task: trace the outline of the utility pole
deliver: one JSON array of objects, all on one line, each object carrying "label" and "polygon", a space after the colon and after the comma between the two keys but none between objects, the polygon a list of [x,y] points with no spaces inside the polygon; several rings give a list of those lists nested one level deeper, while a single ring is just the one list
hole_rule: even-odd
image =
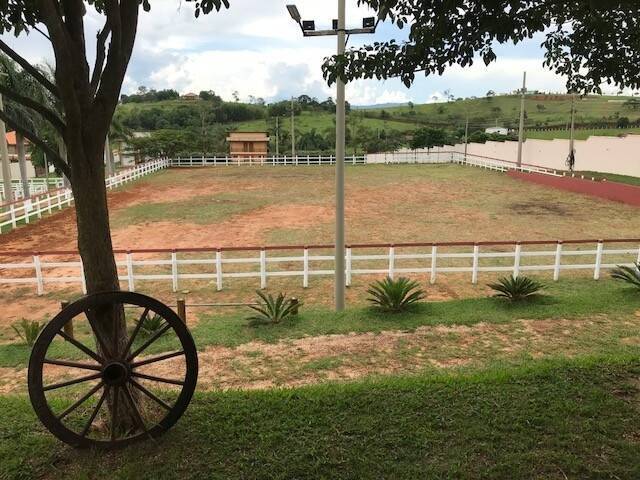
[{"label": "utility pole", "polygon": [[[0,136],[2,137],[0,140],[0,152],[2,164],[2,171],[4,194],[4,199],[6,203],[13,201],[12,181],[10,164],[6,136],[6,126],[4,122],[0,120]],[[2,95],[0,95],[0,110],[4,111]]]},{"label": "utility pole", "polygon": [[524,138],[524,124],[525,106],[526,84],[526,72],[524,72],[523,77],[523,83],[521,99],[520,121],[519,125],[518,146],[517,167],[522,167],[522,150]]},{"label": "utility pole", "polygon": [[[346,293],[345,288],[346,279],[345,270],[345,230],[344,193],[345,179],[345,118],[346,114],[345,99],[345,80],[338,75],[337,82],[336,125],[336,191],[343,193],[336,196],[336,224],[335,253],[335,309],[339,312],[344,310]],[[345,0],[338,0],[338,9],[337,50],[338,56],[344,55],[346,47],[345,25],[346,21]]]},{"label": "utility pole", "polygon": [[294,108],[294,97],[292,97],[291,102],[291,143],[292,157],[295,157],[296,153],[295,140],[295,129]]},{"label": "utility pole", "polygon": [[24,137],[16,131],[16,144],[18,159],[21,182],[22,183],[23,197],[24,199],[31,197],[30,192],[26,160]]},{"label": "utility pole", "polygon": [[47,192],[50,188],[49,181],[49,166],[47,157],[46,153],[43,152],[43,156],[45,169],[45,181]]},{"label": "utility pole", "polygon": [[569,149],[568,166],[570,171],[574,171],[575,161],[574,136],[575,126],[575,95],[573,92],[572,96],[571,107],[571,125],[570,136]]},{"label": "utility pole", "polygon": [[469,120],[469,116],[467,115],[466,119],[465,130],[465,134],[464,139],[465,143],[464,150],[464,156],[465,162],[467,158],[468,142],[468,136]]},{"label": "utility pole", "polygon": [[276,116],[276,133],[275,131],[276,137],[276,158],[280,157],[279,156],[279,118],[280,117]]}]

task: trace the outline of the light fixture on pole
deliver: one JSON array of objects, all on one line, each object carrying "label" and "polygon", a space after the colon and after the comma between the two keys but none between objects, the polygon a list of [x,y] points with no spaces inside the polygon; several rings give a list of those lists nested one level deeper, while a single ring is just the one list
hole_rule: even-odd
[{"label": "light fixture on pole", "polygon": [[[335,247],[335,311],[344,311],[345,303],[345,287],[346,279],[345,256],[346,251],[345,240],[344,199],[345,137],[345,120],[346,116],[345,93],[345,84],[344,79],[338,77],[336,83],[337,88],[336,101],[336,220]],[[337,54],[342,56],[345,52],[347,36],[355,34],[374,34],[378,23],[384,17],[380,15],[377,20],[373,17],[363,18],[363,27],[355,29],[346,29],[345,0],[338,0],[338,19],[333,21],[332,29],[324,30],[316,30],[315,21],[303,21],[298,9],[295,5],[286,5],[291,17],[300,27],[304,37],[337,36]]]}]

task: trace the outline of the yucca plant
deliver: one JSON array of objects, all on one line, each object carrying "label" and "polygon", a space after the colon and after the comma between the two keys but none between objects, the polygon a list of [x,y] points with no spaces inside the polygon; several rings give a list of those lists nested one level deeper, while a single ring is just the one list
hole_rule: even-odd
[{"label": "yucca plant", "polygon": [[38,336],[40,332],[46,324],[35,321],[30,321],[23,319],[19,322],[17,322],[12,325],[13,329],[23,342],[27,344],[29,347],[33,347]]},{"label": "yucca plant", "polygon": [[249,306],[256,313],[247,318],[251,325],[270,324],[277,324],[289,317],[297,314],[298,308],[303,305],[295,299],[286,299],[286,294],[280,292],[275,298],[270,294],[266,294],[258,290],[256,293],[259,297],[258,304]]},{"label": "yucca plant", "polygon": [[496,297],[505,298],[512,302],[517,302],[532,298],[540,294],[540,290],[544,288],[543,284],[525,276],[519,276],[516,278],[510,276],[501,279],[496,283],[488,284],[488,286],[496,292],[494,296]]},{"label": "yucca plant", "polygon": [[164,321],[162,317],[158,315],[154,315],[145,317],[141,326],[140,327],[140,334],[143,336],[148,337],[152,336],[162,328],[164,327]]},{"label": "yucca plant", "polygon": [[614,279],[621,280],[639,289],[640,289],[640,262],[636,262],[633,267],[619,265],[617,268],[613,269],[611,275]]},{"label": "yucca plant", "polygon": [[370,296],[367,300],[375,306],[383,311],[397,313],[405,311],[410,307],[426,297],[425,291],[421,289],[418,282],[402,277],[395,280],[388,277],[383,280],[372,283],[367,291]]}]

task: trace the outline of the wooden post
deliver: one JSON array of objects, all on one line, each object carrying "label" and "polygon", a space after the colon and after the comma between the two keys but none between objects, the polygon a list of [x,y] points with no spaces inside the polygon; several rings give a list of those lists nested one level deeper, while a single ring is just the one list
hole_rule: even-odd
[{"label": "wooden post", "polygon": [[[63,326],[63,330],[69,337],[74,338],[74,329],[73,322],[74,321],[70,320]],[[69,306],[69,301],[62,301],[61,304],[61,310],[63,310],[67,307]]]},{"label": "wooden post", "polygon": [[182,321],[186,324],[187,324],[186,308],[186,303],[184,298],[181,298],[177,300],[177,305],[178,315]]},{"label": "wooden post", "polygon": [[299,301],[296,297],[292,297],[291,300],[292,307],[291,314],[294,315],[298,315],[299,311]]}]

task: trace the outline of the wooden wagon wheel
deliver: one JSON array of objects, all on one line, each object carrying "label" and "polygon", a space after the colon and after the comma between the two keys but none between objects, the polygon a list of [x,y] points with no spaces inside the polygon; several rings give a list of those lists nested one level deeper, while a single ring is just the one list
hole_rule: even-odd
[{"label": "wooden wagon wheel", "polygon": [[[108,292],[86,296],[68,306],[47,324],[36,341],[29,362],[28,385],[31,402],[38,417],[48,430],[65,443],[78,447],[120,447],[139,440],[157,437],[173,426],[185,411],[191,399],[197,383],[198,363],[196,347],[186,326],[173,310],[151,297],[131,292]],[[95,314],[110,308],[124,313],[124,320],[127,324],[127,338],[117,346],[109,346],[95,328]],[[75,336],[68,328],[73,325]]]}]

